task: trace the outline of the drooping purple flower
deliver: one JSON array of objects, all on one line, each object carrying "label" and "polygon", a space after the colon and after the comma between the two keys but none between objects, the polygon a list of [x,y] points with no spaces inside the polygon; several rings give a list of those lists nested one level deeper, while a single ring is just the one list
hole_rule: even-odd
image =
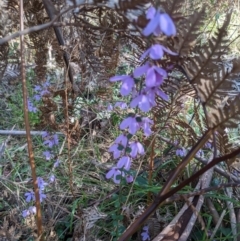
[{"label": "drooping purple flower", "polygon": [[149,230],[148,226],[144,226],[143,228],[143,232],[141,233],[142,239],[143,241],[150,240],[149,231]]},{"label": "drooping purple flower", "polygon": [[148,112],[152,107],[150,100],[146,94],[147,93],[143,92],[140,94],[131,101],[130,106],[130,107],[135,108],[137,106],[138,106],[140,110],[144,112]]},{"label": "drooping purple flower", "polygon": [[123,130],[128,128],[129,133],[133,135],[140,129],[140,126],[139,121],[138,123],[135,117],[128,117],[122,121],[120,125],[120,129]]},{"label": "drooping purple flower", "polygon": [[107,111],[112,111],[113,109],[113,105],[112,104],[108,104],[107,109]]},{"label": "drooping purple flower", "polygon": [[48,139],[46,140],[42,143],[50,148],[52,148],[54,145],[54,140],[52,139]]},{"label": "drooping purple flower", "polygon": [[49,136],[49,133],[47,131],[43,131],[41,134],[43,139],[44,138],[45,138]]},{"label": "drooping purple flower", "polygon": [[134,80],[131,76],[125,75],[121,75],[119,76],[115,76],[111,78],[110,79],[111,82],[122,81],[122,84],[120,92],[122,96],[126,96],[129,95],[133,88],[135,84]]},{"label": "drooping purple flower", "polygon": [[153,125],[153,121],[147,117],[143,117],[141,120],[141,127],[144,132],[144,135],[147,137],[151,135],[152,133],[151,129],[151,125]]},{"label": "drooping purple flower", "polygon": [[115,141],[115,143],[121,144],[123,147],[126,147],[128,140],[127,136],[123,135],[125,134],[120,134],[122,135],[119,135]]},{"label": "drooping purple flower", "polygon": [[53,135],[53,140],[55,145],[58,145],[59,141],[58,143],[58,135],[56,134]]},{"label": "drooping purple flower", "polygon": [[34,100],[39,101],[41,100],[41,96],[37,94],[33,96]]},{"label": "drooping purple flower", "polygon": [[41,85],[44,85],[42,86],[46,88],[50,86],[51,85],[49,81],[48,80],[46,81]]},{"label": "drooping purple flower", "polygon": [[122,109],[126,109],[127,108],[127,104],[125,102],[119,101],[120,102],[115,102],[117,103],[113,106],[116,107],[120,107]]},{"label": "drooping purple flower", "polygon": [[122,172],[116,167],[112,167],[108,172],[106,175],[107,180],[108,179],[113,178],[114,183],[119,184],[121,180],[122,179],[118,176],[125,176],[124,172]]},{"label": "drooping purple flower", "polygon": [[26,199],[26,202],[34,201],[35,200],[35,196],[33,191],[29,191],[31,192],[26,192],[24,195]]},{"label": "drooping purple flower", "polygon": [[128,156],[124,156],[120,158],[117,164],[117,168],[121,169],[122,168],[123,168],[128,171],[129,169],[130,171],[131,164],[131,160]]},{"label": "drooping purple flower", "polygon": [[57,159],[54,163],[53,167],[56,168],[60,165],[60,161]]},{"label": "drooping purple flower", "polygon": [[41,191],[43,190],[39,190],[40,203],[41,202],[46,198],[46,195]]},{"label": "drooping purple flower", "polygon": [[54,175],[55,174],[51,174],[49,178],[49,182],[51,183],[55,182],[56,178]]},{"label": "drooping purple flower", "polygon": [[25,210],[23,210],[22,214],[23,218],[25,218],[29,216],[31,214],[29,210],[27,209]]},{"label": "drooping purple flower", "polygon": [[38,187],[40,190],[44,190],[45,186],[46,186],[49,184],[42,179],[44,178],[38,177],[37,176]]},{"label": "drooping purple flower", "polygon": [[22,212],[22,216],[25,218],[30,215],[32,214],[36,214],[36,207],[34,206],[30,206],[30,207]]},{"label": "drooping purple flower", "polygon": [[41,96],[45,96],[50,94],[50,92],[46,89],[45,89],[41,91],[40,94]]},{"label": "drooping purple flower", "polygon": [[149,49],[144,52],[140,59],[142,61],[148,54],[150,58],[154,60],[157,60],[162,58],[164,54],[164,52],[168,52],[166,53],[173,55],[178,55],[165,47],[159,44],[154,44],[156,45],[152,45]]},{"label": "drooping purple flower", "polygon": [[52,155],[51,154],[49,151],[44,151],[43,154],[44,155],[46,160],[49,161],[50,160]]},{"label": "drooping purple flower", "polygon": [[49,146],[47,147],[51,148],[55,145],[58,145],[58,138],[57,134],[55,134],[51,136],[49,134],[44,138],[45,140],[43,143],[43,144]]},{"label": "drooping purple flower", "polygon": [[159,87],[154,87],[148,88],[148,86],[145,90],[147,93],[148,94],[148,98],[149,100],[152,105],[152,106],[156,106],[155,99],[156,95],[157,95],[163,99],[163,100],[168,101],[169,99],[168,95],[163,92]]},{"label": "drooping purple flower", "polygon": [[145,153],[144,148],[140,142],[135,141],[131,143],[130,142],[130,146],[131,150],[130,155],[132,158],[136,158],[138,154],[141,155],[143,155]]},{"label": "drooping purple flower", "polygon": [[38,110],[30,100],[27,100],[28,107],[28,111],[31,112],[36,113]]},{"label": "drooping purple flower", "polygon": [[157,11],[154,7],[152,7],[148,10],[147,14],[147,18],[151,20],[149,22],[147,25],[144,29],[143,31],[143,35],[148,36],[153,33],[156,36],[162,33],[163,33],[168,36],[175,35],[176,35],[176,28],[172,20],[168,14],[166,13],[161,13]]},{"label": "drooping purple flower", "polygon": [[126,177],[126,182],[128,183],[132,183],[134,178],[132,177],[134,176],[128,175]]},{"label": "drooping purple flower", "polygon": [[118,143],[114,143],[113,146],[112,144],[108,151],[113,153],[114,160],[115,159],[116,159],[120,157],[123,150],[123,148],[120,148],[119,144]]},{"label": "drooping purple flower", "polygon": [[162,84],[164,79],[167,75],[167,73],[163,68],[152,65],[154,66],[152,66],[148,63],[147,63],[144,65],[136,68],[134,72],[134,77],[137,78],[144,74],[146,74],[146,76],[145,83],[147,87],[158,87]]},{"label": "drooping purple flower", "polygon": [[206,148],[211,149],[212,145],[210,142],[207,142],[205,145]]},{"label": "drooping purple flower", "polygon": [[42,89],[43,88],[39,85],[35,85],[34,90],[36,92],[40,92]]},{"label": "drooping purple flower", "polygon": [[184,157],[186,154],[186,152],[185,148],[180,148],[176,150],[176,155],[182,157]]}]

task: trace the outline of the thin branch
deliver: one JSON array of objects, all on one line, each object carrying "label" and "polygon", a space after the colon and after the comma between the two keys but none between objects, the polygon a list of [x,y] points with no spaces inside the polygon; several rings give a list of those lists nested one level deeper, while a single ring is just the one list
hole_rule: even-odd
[{"label": "thin branch", "polygon": [[[40,241],[42,241],[43,235],[42,237],[43,231],[42,223],[41,208],[39,190],[37,178],[36,173],[36,168],[34,158],[32,143],[30,133],[30,127],[28,115],[27,95],[26,78],[25,57],[24,35],[20,36],[20,46],[21,64],[21,68],[22,90],[23,95],[24,111],[24,118],[26,133],[27,142],[30,167],[31,167],[31,173],[33,181],[34,192],[35,196],[36,214],[37,230],[38,236]],[[24,21],[23,0],[21,0],[20,3],[19,9],[20,19],[20,30],[23,31],[24,27]]]},{"label": "thin branch", "polygon": [[[0,130],[0,135],[26,135],[26,130]],[[34,136],[37,135],[41,135],[45,132],[43,131],[30,131],[30,135]],[[60,132],[56,132],[55,134],[61,135],[65,135],[64,134]]]},{"label": "thin branch", "polygon": [[66,13],[70,10],[74,8],[75,7],[70,7],[62,11],[54,18],[49,22],[47,23],[35,26],[22,30],[8,36],[4,37],[5,38],[0,39],[0,45],[1,45],[15,38],[20,37],[24,35],[26,35],[30,33],[35,32],[51,27],[55,21],[57,21],[59,17]]},{"label": "thin branch", "polygon": [[134,221],[130,227],[126,230],[118,240],[119,241],[126,241],[132,234],[138,230],[138,229],[146,220],[165,200],[173,195],[187,185],[200,176],[208,170],[221,162],[233,158],[239,154],[240,154],[240,148],[239,148],[229,154],[214,159],[204,167],[198,171],[189,178],[180,183],[177,187],[173,188],[169,191],[164,194],[165,193],[160,192],[157,197],[154,201],[144,212],[139,218]]}]

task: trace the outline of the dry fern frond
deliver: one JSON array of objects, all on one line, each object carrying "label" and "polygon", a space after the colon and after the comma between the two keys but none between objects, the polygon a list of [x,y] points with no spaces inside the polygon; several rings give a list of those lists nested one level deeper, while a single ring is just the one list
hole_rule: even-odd
[{"label": "dry fern frond", "polygon": [[198,84],[202,78],[204,78],[210,74],[214,73],[219,71],[219,67],[218,62],[222,61],[221,60],[221,56],[228,53],[228,41],[226,37],[227,32],[226,30],[230,20],[231,16],[231,14],[227,14],[226,19],[223,25],[215,35],[215,36],[210,39],[209,40],[208,44],[204,46],[202,46],[200,50],[194,51],[194,55],[187,59],[187,61],[183,61],[183,65],[185,66],[185,70],[192,84]]}]

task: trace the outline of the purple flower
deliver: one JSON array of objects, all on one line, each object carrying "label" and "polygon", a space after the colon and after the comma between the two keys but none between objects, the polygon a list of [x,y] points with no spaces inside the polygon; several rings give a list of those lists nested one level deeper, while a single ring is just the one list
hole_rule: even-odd
[{"label": "purple flower", "polygon": [[49,178],[49,182],[51,183],[55,182],[56,179],[54,175],[52,173]]},{"label": "purple flower", "polygon": [[37,178],[38,186],[40,190],[44,190],[45,186],[46,186],[49,184],[42,179],[44,178],[38,177]]},{"label": "purple flower", "polygon": [[[55,145],[58,145],[58,138],[57,134],[55,134],[51,136],[46,133],[47,135],[45,138],[45,142],[44,140],[43,144],[46,145],[50,148],[51,148]],[[43,137],[43,134],[42,135]]]},{"label": "purple flower", "polygon": [[41,190],[39,190],[40,202],[42,202],[46,197],[46,195],[44,193],[43,194]]},{"label": "purple flower", "polygon": [[43,131],[41,134],[43,139],[44,138],[45,138],[49,136],[49,133],[47,131]]},{"label": "purple flower", "polygon": [[143,241],[150,240],[149,231],[149,230],[148,226],[144,226],[143,228],[143,232],[141,233],[142,239]]},{"label": "purple flower", "polygon": [[29,112],[31,112],[36,113],[38,110],[33,104],[30,100],[27,100],[28,108]]},{"label": "purple flower", "polygon": [[113,108],[112,104],[109,104],[107,108],[108,111],[112,111],[113,109]]},{"label": "purple flower", "polygon": [[115,159],[116,159],[120,157],[123,150],[123,149],[120,150],[121,145],[120,147],[119,144],[115,144],[117,143],[114,144],[110,147],[108,151],[113,153],[114,160]]},{"label": "purple flower", "polygon": [[53,167],[56,168],[60,165],[60,161],[57,159],[55,162]]},{"label": "purple flower", "polygon": [[42,90],[42,87],[39,85],[35,85],[34,90],[36,92],[38,92]]},{"label": "purple flower", "polygon": [[211,149],[212,145],[210,142],[207,142],[205,145],[205,147]]},{"label": "purple flower", "polygon": [[30,215],[32,214],[36,214],[36,207],[34,206],[30,206],[30,207],[22,212],[22,216],[25,218]]},{"label": "purple flower", "polygon": [[54,141],[50,139],[48,139],[46,140],[42,143],[50,148],[52,148],[54,145]]},{"label": "purple flower", "polygon": [[44,82],[42,85],[44,86],[42,87],[46,87],[45,88],[50,86],[50,85],[49,81]]},{"label": "purple flower", "polygon": [[113,106],[115,107],[120,107],[122,109],[126,109],[127,108],[127,104],[124,102],[116,102],[117,103]]},{"label": "purple flower", "polygon": [[37,94],[32,97],[37,101],[40,101],[41,100],[41,96]]},{"label": "purple flower", "polygon": [[140,126],[139,121],[138,123],[135,117],[128,117],[122,121],[120,125],[120,129],[123,130],[128,128],[130,134],[134,135],[140,128]]},{"label": "purple flower", "polygon": [[22,212],[22,216],[25,218],[29,216],[31,214],[29,210],[27,209]]},{"label": "purple flower", "polygon": [[121,76],[115,76],[111,78],[110,79],[111,82],[122,81],[122,84],[120,92],[122,96],[126,96],[129,95],[133,88],[135,83],[133,78],[127,75],[123,75]]},{"label": "purple flower", "polygon": [[168,49],[163,46],[159,44],[154,44],[156,45],[151,46],[149,49],[144,52],[140,59],[142,61],[148,54],[150,58],[154,60],[157,60],[162,58],[164,54],[164,52],[166,52],[172,55],[177,55],[177,54]]},{"label": "purple flower", "polygon": [[137,157],[137,154],[143,155],[145,153],[144,148],[140,142],[133,141],[135,142],[130,143],[131,153],[130,151],[130,156],[133,158]]},{"label": "purple flower", "polygon": [[142,94],[140,94],[131,101],[130,106],[130,107],[135,108],[137,106],[138,106],[140,110],[144,112],[148,112],[152,107],[152,105],[150,101],[150,100],[145,92],[142,92]]},{"label": "purple flower", "polygon": [[44,151],[43,154],[44,155],[46,160],[49,161],[50,160],[52,155],[51,154],[49,151]]},{"label": "purple flower", "polygon": [[53,135],[53,140],[55,145],[58,145],[59,141],[58,143],[58,135],[56,134]]},{"label": "purple flower", "polygon": [[160,86],[163,82],[164,77],[168,76],[167,75],[167,73],[163,68],[152,65],[154,66],[152,66],[148,63],[135,69],[134,73],[134,77],[136,78],[142,76],[140,75],[146,74],[146,78],[145,83],[147,87],[156,87]]},{"label": "purple flower", "polygon": [[119,135],[115,141],[115,143],[121,144],[122,146],[126,147],[128,140],[128,139],[125,135],[121,134],[122,135]]},{"label": "purple flower", "polygon": [[153,125],[153,121],[147,117],[143,117],[141,120],[141,127],[144,132],[144,135],[147,137],[151,135],[152,134],[151,127],[152,123]]},{"label": "purple flower", "polygon": [[50,94],[50,92],[46,89],[45,89],[41,91],[40,94],[41,96],[45,96]]},{"label": "purple flower", "polygon": [[176,150],[176,155],[182,157],[184,157],[186,155],[186,151],[185,148],[181,148]]},{"label": "purple flower", "polygon": [[143,31],[143,35],[148,36],[153,33],[154,33],[155,36],[160,35],[158,34],[163,33],[168,36],[175,35],[176,35],[176,29],[174,24],[172,20],[168,14],[166,13],[159,13],[154,7],[150,7],[147,13],[147,18],[151,20],[149,22],[147,25],[144,29]]},{"label": "purple flower", "polygon": [[126,178],[127,183],[132,183],[133,181],[133,176],[129,175],[127,175]]},{"label": "purple flower", "polygon": [[123,168],[128,171],[129,169],[130,171],[131,162],[130,158],[128,156],[125,156],[121,157],[117,164],[117,166],[119,169]]},{"label": "purple flower", "polygon": [[35,196],[33,191],[29,191],[31,192],[26,192],[24,195],[26,199],[26,202],[31,202],[29,201],[35,200]]},{"label": "purple flower", "polygon": [[151,102],[152,106],[156,106],[155,99],[156,95],[157,95],[163,99],[163,100],[168,101],[169,99],[168,95],[163,92],[159,87],[153,87],[149,88],[146,88],[146,91],[148,95],[149,101]]},{"label": "purple flower", "polygon": [[114,183],[119,184],[121,180],[122,179],[118,177],[120,176],[124,176],[124,173],[120,171],[117,167],[112,167],[112,170],[111,168],[107,174],[106,173],[106,178],[108,179],[113,178]]}]

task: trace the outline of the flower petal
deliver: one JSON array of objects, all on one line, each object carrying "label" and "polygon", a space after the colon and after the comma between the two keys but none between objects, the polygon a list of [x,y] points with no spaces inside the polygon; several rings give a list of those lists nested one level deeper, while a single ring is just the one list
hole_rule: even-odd
[{"label": "flower petal", "polygon": [[161,15],[160,13],[159,20],[159,25],[161,29],[161,30],[164,34],[168,36],[175,35],[176,35],[176,29],[174,24],[172,20],[168,14],[166,13],[162,13]]},{"label": "flower petal", "polygon": [[148,36],[152,33],[154,32],[157,27],[159,23],[159,13],[157,13],[149,22],[142,32],[144,36]]}]

